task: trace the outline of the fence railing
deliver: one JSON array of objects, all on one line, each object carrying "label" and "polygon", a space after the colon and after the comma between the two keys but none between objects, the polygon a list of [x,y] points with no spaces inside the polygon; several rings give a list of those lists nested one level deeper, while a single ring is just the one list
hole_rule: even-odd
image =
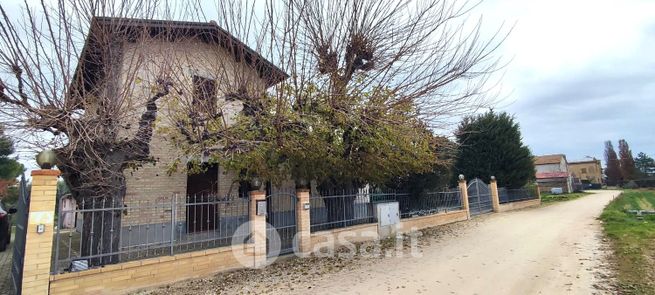
[{"label": "fence railing", "polygon": [[371,191],[367,189],[358,189],[350,191],[319,193],[313,192],[310,201],[310,207],[311,231],[313,232],[351,226],[361,224],[377,222],[375,207],[375,203],[392,202],[398,202],[401,218],[406,218],[433,214],[461,209],[462,205],[459,190],[452,190],[437,192],[429,192],[420,196],[413,196],[407,193]]},{"label": "fence railing", "polygon": [[376,222],[374,207],[375,200],[381,200],[389,197],[383,194],[372,195],[370,193],[358,190],[351,191],[318,193],[312,194],[310,198],[310,228],[311,232],[351,226],[361,224]]},{"label": "fence railing", "polygon": [[435,192],[428,192],[423,195],[417,196],[403,195],[398,197],[397,200],[399,203],[401,218],[407,218],[417,216],[423,216],[463,209],[462,208],[461,198],[459,189],[450,189],[450,190]]},{"label": "fence railing", "polygon": [[508,189],[506,188],[498,188],[499,200],[501,204],[505,203],[535,199],[539,198],[536,189],[530,188]]},{"label": "fence railing", "polygon": [[78,205],[69,197],[60,198],[54,239],[52,273],[82,270],[103,265],[181,253],[231,245],[233,241],[240,242],[246,241],[250,233],[248,227],[239,227],[249,220],[249,199],[245,197],[222,197],[198,194],[200,195],[180,196],[175,195],[151,200],[128,202],[122,204],[114,200],[98,199],[84,200]]}]

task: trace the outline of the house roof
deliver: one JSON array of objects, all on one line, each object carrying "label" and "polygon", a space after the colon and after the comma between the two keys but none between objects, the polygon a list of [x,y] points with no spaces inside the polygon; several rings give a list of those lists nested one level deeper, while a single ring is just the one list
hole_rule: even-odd
[{"label": "house roof", "polygon": [[587,164],[591,163],[600,165],[600,160],[596,159],[592,160],[584,160],[568,162],[569,165],[582,164]]},{"label": "house roof", "polygon": [[559,178],[566,178],[569,176],[568,172],[538,172],[540,173],[536,173],[536,178],[539,179]]},{"label": "house roof", "polygon": [[96,36],[96,32],[102,32],[103,28],[111,27],[109,32],[127,40],[135,40],[139,34],[147,33],[154,37],[168,38],[193,37],[205,42],[218,44],[231,54],[237,62],[244,62],[254,68],[262,79],[266,81],[268,88],[286,79],[290,76],[227,31],[220,27],[214,22],[195,22],[139,19],[108,17],[94,17],[91,23],[89,32],[78,65],[74,80],[81,83],[85,90],[91,89],[97,81],[102,78],[103,72],[102,68],[105,62],[102,58],[108,58],[96,49],[107,44],[111,39],[120,40],[106,36]]},{"label": "house roof", "polygon": [[560,164],[563,157],[565,160],[565,155],[561,154],[555,154],[553,155],[549,155],[537,156],[534,161],[535,165],[554,164]]}]

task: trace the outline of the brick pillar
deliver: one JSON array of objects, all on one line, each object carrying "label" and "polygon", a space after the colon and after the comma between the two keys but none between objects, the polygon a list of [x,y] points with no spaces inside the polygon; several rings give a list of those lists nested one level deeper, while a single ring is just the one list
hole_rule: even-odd
[{"label": "brick pillar", "polygon": [[538,198],[540,201],[541,203],[541,199],[540,188],[537,182],[536,185],[536,191]]},{"label": "brick pillar", "polygon": [[497,181],[494,176],[491,176],[490,185],[489,185],[491,193],[493,211],[496,212],[500,212],[500,206],[498,189],[497,185]]},{"label": "brick pillar", "polygon": [[[22,290],[22,294],[48,294],[49,290],[49,281],[51,265],[51,259],[54,229],[54,216],[57,186],[57,179],[60,174],[60,170],[35,170],[31,172],[32,178],[29,212],[26,231],[26,235]],[[44,233],[37,233],[37,226],[43,225]],[[2,271],[11,271],[8,269]]]},{"label": "brick pillar", "polygon": [[466,210],[467,214],[467,219],[470,219],[470,213],[467,188],[467,183],[466,179],[464,179],[463,175],[460,175],[459,186],[460,193],[462,205],[464,210]]},{"label": "brick pillar", "polygon": [[266,216],[262,215],[258,216],[256,211],[257,205],[257,201],[266,201],[266,195],[265,191],[250,191],[250,226],[251,234],[254,244],[253,252],[254,260],[253,266],[256,268],[262,267],[266,265],[267,255],[266,245],[267,241],[266,239],[267,235],[266,230]]},{"label": "brick pillar", "polygon": [[307,189],[298,189],[297,192],[296,215],[296,219],[297,231],[295,239],[297,244],[296,255],[302,257],[309,255],[311,252],[310,213],[309,207],[310,201],[310,191]]}]

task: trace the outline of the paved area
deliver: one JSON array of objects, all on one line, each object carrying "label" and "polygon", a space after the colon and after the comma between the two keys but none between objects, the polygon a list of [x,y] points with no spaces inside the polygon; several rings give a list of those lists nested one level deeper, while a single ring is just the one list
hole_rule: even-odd
[{"label": "paved area", "polygon": [[6,251],[0,253],[0,295],[6,295],[13,294],[12,290],[11,273],[11,268],[13,244],[13,238],[12,243],[8,246]]},{"label": "paved area", "polygon": [[270,266],[263,270],[249,270],[217,275],[215,277],[181,282],[158,288],[143,291],[144,294],[214,294],[218,293],[239,294],[484,294],[612,294],[606,258],[609,253],[603,239],[600,222],[597,218],[606,204],[618,195],[620,191],[598,191],[593,194],[574,200],[551,205],[509,212],[484,215],[468,221],[437,228],[440,236],[420,246],[421,257],[390,257],[371,260],[354,259],[344,260],[336,258],[302,259]]}]

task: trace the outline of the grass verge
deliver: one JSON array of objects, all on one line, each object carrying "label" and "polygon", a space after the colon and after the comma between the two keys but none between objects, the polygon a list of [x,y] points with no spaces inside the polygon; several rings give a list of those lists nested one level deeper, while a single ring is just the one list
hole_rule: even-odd
[{"label": "grass verge", "polygon": [[575,193],[561,194],[556,195],[552,194],[544,193],[541,194],[541,200],[542,204],[548,204],[566,201],[573,200],[581,197],[587,195],[592,194],[590,193],[583,192],[579,193]]},{"label": "grass verge", "polygon": [[655,191],[635,190],[629,190],[624,192],[607,206],[600,217],[603,223],[604,231],[611,241],[614,254],[614,263],[620,291],[624,294],[655,294],[655,215],[649,215],[637,216],[636,214],[627,212],[627,210],[653,210],[655,206]]}]

